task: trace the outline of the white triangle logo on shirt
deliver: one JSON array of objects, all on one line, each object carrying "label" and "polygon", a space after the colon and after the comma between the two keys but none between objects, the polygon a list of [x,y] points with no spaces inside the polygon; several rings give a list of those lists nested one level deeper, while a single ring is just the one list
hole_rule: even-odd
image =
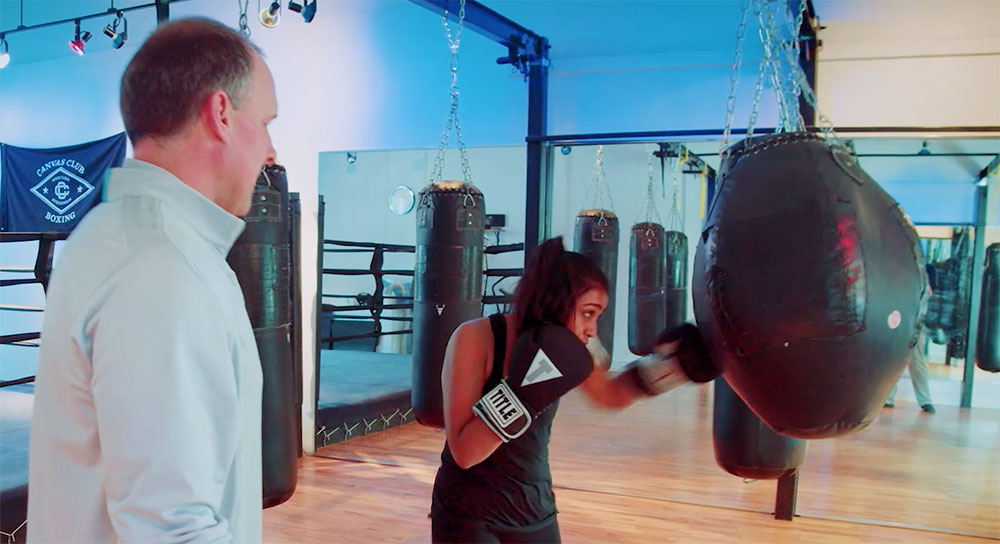
[{"label": "white triangle logo on shirt", "polygon": [[563,377],[558,368],[554,365],[549,357],[539,348],[531,364],[520,385],[522,387],[554,379]]},{"label": "white triangle logo on shirt", "polygon": [[445,309],[445,305],[441,304],[437,305],[436,304],[436,309],[439,316],[441,316],[444,309]]}]

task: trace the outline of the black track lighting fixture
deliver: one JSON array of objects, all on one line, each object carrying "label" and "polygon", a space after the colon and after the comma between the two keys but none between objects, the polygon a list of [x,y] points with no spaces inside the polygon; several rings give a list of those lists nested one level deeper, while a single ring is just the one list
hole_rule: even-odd
[{"label": "black track lighting fixture", "polygon": [[[128,26],[127,20],[124,15],[124,12],[118,10],[116,18],[113,22],[105,26],[103,33],[107,36],[112,39],[112,45],[114,49],[119,49],[124,45],[128,38],[127,26]],[[120,25],[122,28],[118,29]]]},{"label": "black track lighting fixture", "polygon": [[278,25],[280,21],[280,16],[281,4],[277,1],[272,1],[269,6],[261,10],[258,17],[262,25],[268,28],[272,28]]},{"label": "black track lighting fixture", "polygon": [[69,42],[69,47],[76,53],[82,56],[85,52],[85,44],[91,37],[91,33],[87,31],[81,33],[80,28],[80,20],[78,19],[74,21],[75,27],[74,39]]},{"label": "black track lighting fixture", "polygon": [[4,34],[0,34],[0,69],[4,68],[9,64],[10,60],[9,47]]},{"label": "black track lighting fixture", "polygon": [[293,0],[290,0],[288,6],[289,10],[301,14],[305,22],[308,23],[312,21],[315,16],[317,0],[312,0],[311,4],[308,0],[303,0],[303,4],[299,4]]}]

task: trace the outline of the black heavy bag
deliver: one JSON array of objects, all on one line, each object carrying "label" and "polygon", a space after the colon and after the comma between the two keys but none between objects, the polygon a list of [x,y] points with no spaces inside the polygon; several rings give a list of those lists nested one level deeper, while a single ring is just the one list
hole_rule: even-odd
[{"label": "black heavy bag", "polygon": [[440,181],[428,185],[420,192],[417,213],[417,237],[414,288],[412,370],[412,386],[411,399],[415,417],[423,425],[444,428],[441,376],[446,346],[452,333],[461,323],[481,316],[485,203],[482,193],[473,185],[456,181]]},{"label": "black heavy bag", "polygon": [[646,355],[652,352],[658,335],[665,329],[666,311],[666,267],[667,261],[664,229],[660,224],[648,222],[634,224],[631,230],[629,279],[629,308],[628,335],[630,351],[638,355]]},{"label": "black heavy bag", "polygon": [[987,248],[984,266],[980,313],[977,338],[976,355],[976,363],[981,369],[991,372],[1000,372],[1000,243],[994,243]]},{"label": "black heavy bag", "polygon": [[872,421],[900,375],[915,344],[927,301],[927,277],[915,229],[897,203],[857,165],[846,148],[829,144],[814,134],[773,134],[734,144],[725,152],[720,170],[720,186],[697,246],[692,287],[696,319],[711,354],[734,390],[765,423],[781,434],[802,438],[836,437],[864,427]]},{"label": "black heavy bag", "polygon": [[666,319],[664,325],[664,329],[674,329],[687,321],[686,311],[687,307],[688,275],[687,271],[688,261],[688,240],[684,233],[677,231],[667,231],[665,234],[666,252]]},{"label": "black heavy bag", "polygon": [[608,352],[613,355],[614,333],[614,318],[619,236],[619,226],[617,217],[611,211],[600,209],[583,210],[577,215],[574,236],[575,251],[587,256],[603,271],[609,283],[608,304],[598,320],[598,336]]},{"label": "black heavy bag", "polygon": [[291,497],[296,487],[299,432],[297,421],[294,362],[290,334],[291,325],[290,252],[290,223],[286,174],[281,165],[268,165],[257,180],[251,209],[245,217],[246,227],[231,249],[228,260],[240,283],[255,336],[263,371],[262,430],[263,504],[265,508],[281,504]]},{"label": "black heavy bag", "polygon": [[716,460],[719,466],[730,474],[749,479],[777,479],[794,472],[802,463],[805,456],[807,441],[775,433],[754,414],[728,384],[725,379],[720,377],[714,381],[713,442]]}]

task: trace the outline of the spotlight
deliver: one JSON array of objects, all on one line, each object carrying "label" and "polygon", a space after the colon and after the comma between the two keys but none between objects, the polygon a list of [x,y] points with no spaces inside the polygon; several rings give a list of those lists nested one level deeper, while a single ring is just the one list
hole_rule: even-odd
[{"label": "spotlight", "polygon": [[0,69],[5,67],[10,63],[9,47],[4,35],[0,33]]},{"label": "spotlight", "polygon": [[[119,49],[124,45],[128,38],[127,29],[128,24],[122,11],[117,11],[117,17],[112,23],[105,26],[103,33],[107,36],[112,39],[113,48]],[[120,33],[118,29],[119,25],[122,25],[122,29]]]},{"label": "spotlight", "polygon": [[313,0],[311,4],[308,0],[303,0],[305,5],[297,3],[293,0],[289,0],[288,9],[297,13],[301,13],[305,22],[308,23],[312,21],[315,16],[317,0]]},{"label": "spotlight", "polygon": [[921,149],[917,152],[917,156],[918,155],[924,156],[932,154],[928,148],[928,143],[927,141],[923,141]]},{"label": "spotlight", "polygon": [[91,37],[91,33],[87,31],[80,33],[80,20],[75,20],[75,29],[74,40],[69,42],[69,47],[76,53],[82,56],[85,52],[85,44]]},{"label": "spotlight", "polygon": [[281,7],[279,1],[273,1],[268,7],[261,10],[258,18],[262,25],[269,28],[272,28],[278,25],[280,21],[280,11]]}]

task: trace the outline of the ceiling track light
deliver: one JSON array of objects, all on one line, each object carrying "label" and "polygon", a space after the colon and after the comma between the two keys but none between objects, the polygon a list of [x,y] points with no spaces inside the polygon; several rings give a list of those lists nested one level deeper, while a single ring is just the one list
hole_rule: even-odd
[{"label": "ceiling track light", "polygon": [[85,52],[85,44],[91,37],[91,33],[87,31],[81,33],[80,28],[80,20],[78,19],[74,21],[75,27],[74,39],[69,42],[69,47],[76,53],[82,56]]},{"label": "ceiling track light", "polygon": [[277,1],[272,1],[269,6],[261,10],[258,17],[261,24],[268,28],[272,28],[276,26],[280,23],[281,9],[281,4]]},{"label": "ceiling track light", "polygon": [[[128,33],[127,29],[128,25],[127,20],[124,15],[124,12],[118,10],[116,18],[113,22],[105,26],[102,32],[112,40],[112,45],[114,49],[119,49],[124,45],[128,38]],[[123,27],[119,33],[119,28],[120,24]]]},{"label": "ceiling track light", "polygon": [[9,64],[10,60],[9,47],[4,34],[0,34],[0,69],[4,68]]},{"label": "ceiling track light", "polygon": [[310,4],[309,0],[303,0],[303,4],[299,4],[293,0],[289,0],[288,7],[289,10],[301,14],[306,23],[310,23],[315,16],[317,0],[313,0]]}]

